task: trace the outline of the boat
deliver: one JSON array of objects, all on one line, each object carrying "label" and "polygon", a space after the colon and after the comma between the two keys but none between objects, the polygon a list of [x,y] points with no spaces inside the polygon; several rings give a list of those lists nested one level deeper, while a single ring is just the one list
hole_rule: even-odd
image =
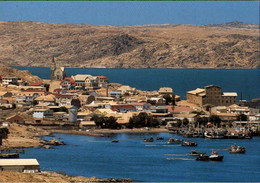
[{"label": "boat", "polygon": [[19,153],[4,153],[6,154],[2,153],[0,154],[0,158],[7,158],[5,159],[11,158],[9,159],[14,158],[19,158]]},{"label": "boat", "polygon": [[191,142],[188,140],[182,142],[182,146],[197,146],[197,142]]},{"label": "boat", "polygon": [[118,143],[120,141],[115,139],[110,142],[114,143]]},{"label": "boat", "polygon": [[209,156],[209,160],[214,161],[222,161],[224,157],[223,155],[219,155],[216,151],[212,151],[211,155]]},{"label": "boat", "polygon": [[144,139],[144,142],[153,142],[154,141],[153,137],[151,137],[147,139]]},{"label": "boat", "polygon": [[163,140],[164,138],[165,137],[161,137],[157,136],[156,139],[157,140]]},{"label": "boat", "polygon": [[170,144],[176,144],[177,142],[177,144],[182,142],[182,139],[169,138],[169,140],[165,143]]},{"label": "boat", "polygon": [[204,154],[204,155],[207,154],[203,152],[199,152],[195,150],[191,150],[191,153],[188,155],[193,156],[201,156],[199,155]]},{"label": "boat", "polygon": [[205,154],[200,154],[196,159],[196,160],[203,161],[208,161],[209,160],[209,156]]},{"label": "boat", "polygon": [[246,148],[245,147],[237,146],[234,144],[233,146],[232,144],[230,151],[228,152],[233,153],[245,153],[246,152]]},{"label": "boat", "polygon": [[204,134],[205,138],[214,139],[224,139],[225,137],[223,133],[223,132],[220,131],[216,132],[213,131],[211,132],[206,131]]}]

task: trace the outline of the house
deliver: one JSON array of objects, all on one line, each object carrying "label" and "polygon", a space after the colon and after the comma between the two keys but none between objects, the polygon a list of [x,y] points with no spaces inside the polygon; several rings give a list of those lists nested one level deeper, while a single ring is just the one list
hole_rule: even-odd
[{"label": "house", "polygon": [[233,121],[237,120],[237,118],[238,114],[234,113],[212,113],[212,115],[214,115],[218,116],[221,120],[221,121],[225,122],[226,121]]},{"label": "house", "polygon": [[153,113],[168,113],[168,108],[165,106],[151,106],[150,111]]},{"label": "house", "polygon": [[76,84],[75,88],[81,88],[92,89],[99,88],[99,85],[102,85],[102,83],[98,83],[98,82],[102,82],[103,80],[105,83],[105,78],[101,77],[100,78],[99,80],[97,77],[98,76],[86,75],[78,74],[74,76],[72,76],[73,81],[74,80]]},{"label": "house", "polygon": [[219,106],[223,105],[224,106],[228,106],[236,103],[237,97],[237,93],[235,92],[223,92],[221,91],[221,87],[213,85],[208,85],[210,86],[205,86],[204,89],[198,88],[196,90],[188,91],[186,94],[186,96],[187,102],[195,104],[201,106],[201,107],[206,105]]},{"label": "house", "polygon": [[58,105],[61,106],[71,105],[71,103],[72,99],[76,97],[75,95],[71,94],[52,94],[54,95],[56,100],[55,100]]},{"label": "house", "polygon": [[151,104],[144,102],[133,102],[128,105],[132,105],[135,106],[136,110],[139,111],[145,111],[150,110]]},{"label": "house", "polygon": [[[2,122],[2,126],[4,127],[8,127],[12,124],[10,122],[6,121],[4,122]],[[1,169],[1,168],[0,167],[0,169]]]},{"label": "house", "polygon": [[146,100],[147,102],[152,104],[161,105],[165,104],[166,100],[164,98],[160,97],[150,97],[152,98],[147,98]]},{"label": "house", "polygon": [[89,129],[97,127],[96,126],[96,125],[95,121],[82,121],[79,123],[79,127],[82,129]]},{"label": "house", "polygon": [[116,98],[120,98],[121,94],[121,91],[110,91],[110,97]]},{"label": "house", "polygon": [[46,96],[40,96],[36,98],[35,97],[35,102],[36,100],[39,104],[44,103],[50,104],[54,105],[55,103],[55,96],[51,94],[50,94]]},{"label": "house", "polygon": [[75,80],[71,77],[65,77],[60,83],[60,88],[63,89],[71,90],[75,89],[76,84]]},{"label": "house", "polygon": [[31,91],[40,92],[40,91],[45,92],[46,90],[46,88],[42,86],[20,86],[20,90],[23,91],[29,91],[33,92]]},{"label": "house", "polygon": [[22,81],[22,79],[18,77],[3,77],[2,79],[2,83],[4,86],[13,85],[21,85]]},{"label": "house", "polygon": [[78,98],[80,101],[81,105],[84,105],[92,103],[94,100],[95,102],[95,97],[91,95],[79,95]]},{"label": "house", "polygon": [[43,82],[39,82],[35,83],[29,84],[29,86],[39,86],[44,87],[44,86]]},{"label": "house", "polygon": [[120,91],[121,95],[134,95],[136,92],[136,88],[133,88],[127,85],[123,85],[119,87],[116,91]]},{"label": "house", "polygon": [[4,99],[6,97],[12,97],[14,95],[10,92],[0,92],[0,99]]},{"label": "house", "polygon": [[124,113],[130,111],[137,111],[135,106],[127,104],[123,104],[121,105],[113,105],[111,109],[114,111],[116,111],[120,113]]},{"label": "house", "polygon": [[193,122],[191,123],[195,122],[199,115],[197,114],[176,114],[172,117],[174,117],[174,119],[178,119],[182,120],[186,118],[187,120],[188,118],[189,122]]},{"label": "house", "polygon": [[23,117],[19,115],[15,114],[11,116],[6,118],[6,122],[7,121],[12,123],[25,124],[25,121]]},{"label": "house", "polygon": [[0,159],[0,171],[13,171],[27,173],[35,173],[40,172],[40,166],[37,160],[35,159]]},{"label": "house", "polygon": [[[174,114],[182,114],[180,113],[184,114],[188,114],[193,111],[193,109],[187,106],[167,106],[165,107],[169,110],[168,111]],[[168,109],[172,108],[172,110],[171,111]]]},{"label": "house", "polygon": [[29,104],[33,104],[33,102],[36,98],[40,96],[44,96],[44,92],[42,91],[37,91],[25,90],[27,91],[22,91],[18,93],[17,92],[16,99],[17,103],[25,102],[25,103]]},{"label": "house", "polygon": [[104,76],[100,75],[102,76],[97,76],[96,78],[98,87],[106,87],[106,85],[109,81],[109,79],[105,76]]},{"label": "house", "polygon": [[242,107],[236,104],[234,104],[230,106],[229,105],[228,110],[230,113],[243,114],[248,116],[249,115],[249,111],[250,111],[248,107]]},{"label": "house", "polygon": [[53,111],[49,109],[33,109],[33,118],[37,119],[35,120],[39,119],[40,121],[40,119],[49,118],[53,117]]},{"label": "house", "polygon": [[161,87],[158,92],[160,96],[161,95],[173,95],[173,89],[168,87]]}]

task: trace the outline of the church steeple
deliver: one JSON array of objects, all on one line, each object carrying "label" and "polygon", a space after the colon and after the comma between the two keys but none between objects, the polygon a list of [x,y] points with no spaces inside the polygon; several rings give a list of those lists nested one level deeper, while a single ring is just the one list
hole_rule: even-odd
[{"label": "church steeple", "polygon": [[51,81],[54,80],[55,80],[55,73],[54,73],[56,69],[56,64],[54,58],[54,56],[53,56],[50,68],[51,70]]}]

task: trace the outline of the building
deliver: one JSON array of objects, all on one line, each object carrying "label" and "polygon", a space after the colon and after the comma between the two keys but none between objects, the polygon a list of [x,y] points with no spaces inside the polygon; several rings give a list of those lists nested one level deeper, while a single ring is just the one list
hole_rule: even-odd
[{"label": "building", "polygon": [[28,173],[35,173],[40,172],[40,166],[37,160],[35,159],[0,159],[0,171],[12,171]]},{"label": "building", "polygon": [[129,104],[135,106],[136,110],[139,111],[145,111],[150,110],[151,104],[144,102],[133,102]]},{"label": "building", "polygon": [[54,62],[54,57],[53,57],[50,69],[51,69],[51,81],[60,81],[64,79],[65,77],[66,76],[64,67],[57,67],[55,61]]},{"label": "building", "polygon": [[137,111],[135,106],[127,104],[123,104],[121,105],[114,105],[110,108],[114,111],[116,111],[120,113],[124,113],[130,111]]},{"label": "building", "polygon": [[4,86],[13,85],[20,85],[22,83],[22,79],[18,77],[3,77],[2,79],[2,83]]},{"label": "building", "polygon": [[6,118],[6,122],[7,121],[12,123],[25,124],[25,121],[23,117],[19,115],[15,114],[11,116]]},{"label": "building", "polygon": [[60,88],[63,89],[72,90],[70,89],[75,89],[76,83],[73,78],[69,77],[65,77],[61,82],[60,84]]},{"label": "building", "polygon": [[158,92],[160,95],[172,95],[173,93],[173,89],[168,87],[161,87]]},{"label": "building", "polygon": [[237,97],[237,93],[235,92],[222,92],[220,87],[213,85],[208,85],[210,86],[205,86],[204,89],[198,88],[196,90],[188,91],[186,94],[186,96],[187,102],[195,104],[201,106],[210,105],[215,106],[219,106],[223,105],[224,106],[228,106],[236,103]]}]

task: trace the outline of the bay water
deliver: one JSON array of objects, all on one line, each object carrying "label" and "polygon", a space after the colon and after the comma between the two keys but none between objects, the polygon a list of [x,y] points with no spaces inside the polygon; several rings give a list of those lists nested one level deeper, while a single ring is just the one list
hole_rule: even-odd
[{"label": "bay water", "polygon": [[[68,144],[63,146],[57,146],[53,149],[44,149],[30,148],[25,150],[25,154],[21,154],[21,158],[36,158],[40,164],[41,170],[52,171],[63,171],[70,175],[77,176],[85,176],[89,177],[94,176],[101,178],[130,178],[136,181],[155,182],[253,182],[258,182],[260,179],[260,137],[255,137],[252,139],[224,139],[212,140],[200,138],[188,139],[198,143],[198,147],[185,147],[178,145],[167,145],[166,142],[170,137],[179,138],[183,138],[174,134],[166,133],[149,134],[145,133],[136,134],[123,133],[108,137],[97,137],[62,134],[54,134],[55,138],[58,138]],[[209,155],[212,150],[216,150],[220,155],[224,155],[223,162],[203,161],[196,161],[194,157],[188,155],[193,148],[201,152],[205,152]],[[231,154],[225,149],[229,148],[233,144],[246,147],[246,154]],[[142,142],[144,138],[149,138],[151,135],[154,139],[158,136],[164,137],[164,140],[155,140],[155,142],[146,143]],[[120,140],[118,143],[110,143],[114,139]],[[48,140],[53,137],[43,137]]]},{"label": "bay water", "polygon": [[[66,68],[66,72],[68,76],[79,74],[90,74],[95,76],[99,75],[103,75],[108,77],[110,82],[120,83],[125,85],[129,85],[138,89],[150,91],[157,90],[161,87],[169,87],[173,88],[175,94],[179,95],[182,99],[186,99],[186,92],[198,88],[203,88],[205,86],[213,84],[221,87],[223,92],[237,92],[238,94],[237,100],[240,100],[242,95],[242,99],[250,100],[254,98],[260,98],[260,69],[188,69],[133,69],[89,68]],[[50,79],[50,69],[42,67],[15,67],[21,70],[29,70],[33,74],[38,76],[43,79]]]}]

